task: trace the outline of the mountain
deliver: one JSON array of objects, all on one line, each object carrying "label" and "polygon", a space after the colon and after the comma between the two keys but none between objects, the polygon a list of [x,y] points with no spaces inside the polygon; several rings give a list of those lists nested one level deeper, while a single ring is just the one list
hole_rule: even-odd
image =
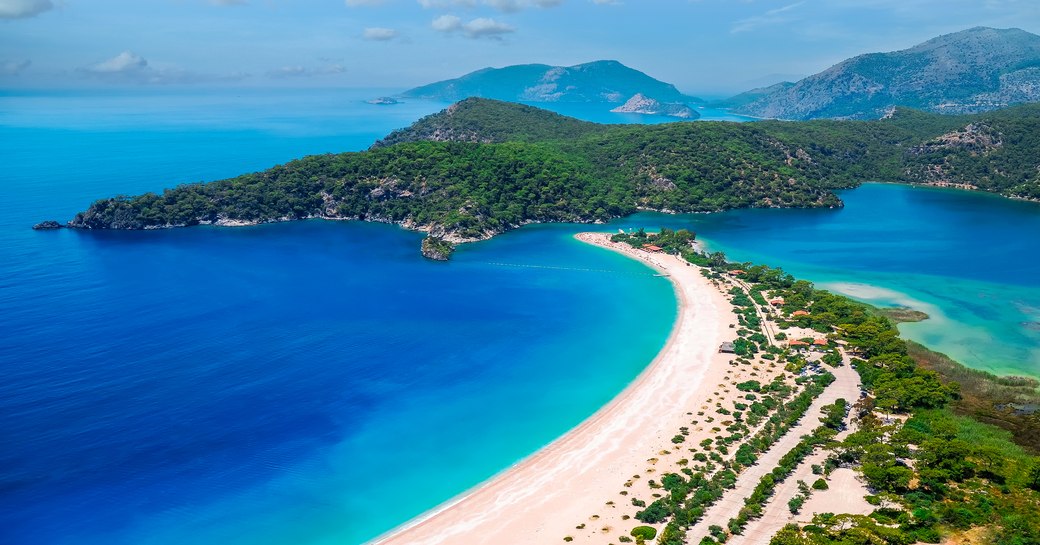
[{"label": "mountain", "polygon": [[612,60],[603,60],[566,67],[537,64],[517,65],[500,68],[485,68],[454,79],[434,83],[412,89],[402,94],[406,97],[441,100],[453,102],[470,97],[480,97],[515,102],[568,102],[621,104],[640,93],[663,103],[701,102],[697,98],[684,95],[673,86]]},{"label": "mountain", "polygon": [[641,93],[637,93],[622,105],[611,110],[611,112],[620,113],[632,113],[650,115],[661,115],[675,117],[683,119],[696,119],[700,117],[698,113],[687,105],[683,103],[663,103],[655,99],[646,96]]},{"label": "mountain", "polygon": [[882,120],[732,123],[712,122],[647,125],[603,125],[581,121],[525,105],[473,97],[393,133],[367,151],[309,156],[264,171],[201,184],[185,184],[157,194],[100,199],[68,223],[68,227],[84,229],[153,229],[203,224],[242,225],[312,218],[347,219],[396,223],[436,238],[425,245],[428,255],[444,258],[449,250],[440,240],[452,243],[484,239],[525,224],[541,222],[598,222],[644,210],[671,212],[705,212],[746,207],[837,207],[843,204],[832,190],[853,187],[863,180],[957,186],[1040,200],[1040,105],[1025,105],[982,114],[953,116],[899,109]]},{"label": "mountain", "polygon": [[801,120],[819,118],[878,119],[897,105],[939,113],[956,114],[989,111],[1015,104],[1040,101],[1040,36],[1018,29],[976,28],[938,37],[908,49],[887,53],[873,53],[855,57],[793,84],[783,84],[738,95],[725,102],[736,113],[758,117]]}]

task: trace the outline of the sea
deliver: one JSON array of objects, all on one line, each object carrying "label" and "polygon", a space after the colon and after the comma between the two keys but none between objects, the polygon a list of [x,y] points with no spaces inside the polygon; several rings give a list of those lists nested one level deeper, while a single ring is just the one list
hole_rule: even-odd
[{"label": "sea", "polygon": [[[149,232],[32,231],[34,222],[68,219],[99,197],[143,192],[255,171],[308,154],[363,150],[381,136],[447,106],[433,101],[374,106],[364,101],[394,90],[123,89],[119,90],[0,91],[0,204],[0,544],[361,544],[503,471],[590,416],[635,378],[663,345],[677,313],[670,283],[643,265],[573,240],[581,225],[534,225],[461,248],[449,263],[427,262],[418,253],[421,235],[388,225],[317,220],[237,228],[200,227]],[[638,214],[598,228],[609,230],[664,226],[692,228],[707,245],[736,259],[770,263],[831,288],[881,305],[910,305],[930,313],[929,321],[902,326],[907,335],[978,368],[1040,376],[1040,241],[1040,205],[965,192],[869,184],[841,195],[848,206],[833,210],[748,210],[709,215]],[[603,123],[665,122],[671,119],[615,114],[582,106],[556,105],[557,112]],[[703,119],[742,120],[723,111],[703,110]]]}]

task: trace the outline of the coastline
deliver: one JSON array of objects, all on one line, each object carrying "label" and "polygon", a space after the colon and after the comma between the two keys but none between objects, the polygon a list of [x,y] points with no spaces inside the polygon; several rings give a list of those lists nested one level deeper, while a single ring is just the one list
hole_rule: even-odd
[{"label": "coastline", "polygon": [[642,252],[621,244],[610,243],[608,233],[583,233],[575,236],[578,240],[637,259],[670,278],[679,303],[678,314],[669,339],[647,368],[620,394],[584,422],[529,457],[474,488],[406,524],[370,542],[374,545],[454,543],[524,545],[562,540],[590,520],[596,521],[594,537],[600,535],[607,541],[637,524],[634,520],[625,523],[613,503],[629,501],[619,494],[634,475],[655,471],[646,467],[657,463],[657,458],[647,459],[675,445],[670,440],[680,427],[689,425],[689,416],[711,396],[711,389],[727,377],[729,357],[717,352],[719,343],[735,335],[729,326],[737,321],[729,301],[699,270],[675,256]]}]

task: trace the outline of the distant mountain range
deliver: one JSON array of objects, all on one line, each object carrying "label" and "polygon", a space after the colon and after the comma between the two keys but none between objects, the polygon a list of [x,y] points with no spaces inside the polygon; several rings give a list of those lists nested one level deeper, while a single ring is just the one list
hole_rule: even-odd
[{"label": "distant mountain range", "polygon": [[487,98],[515,102],[540,103],[556,102],[579,103],[602,103],[608,105],[626,105],[620,112],[668,115],[690,119],[698,117],[696,111],[686,106],[691,103],[701,103],[700,99],[682,94],[674,85],[666,83],[612,60],[602,60],[567,67],[538,64],[514,65],[501,68],[485,68],[460,77],[414,88],[403,93],[402,97],[430,99],[452,102],[471,97]]},{"label": "distant mountain range", "polygon": [[876,119],[885,116],[897,105],[935,112],[955,114],[983,112],[1016,104],[1040,101],[1040,36],[1018,29],[976,28],[938,37],[908,49],[894,52],[865,54],[844,61],[822,72],[805,78],[795,83],[786,82],[742,93],[717,105],[731,108],[736,113],[757,117],[801,120],[819,118]]}]

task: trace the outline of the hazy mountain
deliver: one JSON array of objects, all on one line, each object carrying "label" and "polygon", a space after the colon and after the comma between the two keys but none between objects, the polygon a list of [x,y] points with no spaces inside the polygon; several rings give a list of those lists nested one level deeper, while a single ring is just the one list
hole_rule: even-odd
[{"label": "hazy mountain", "polygon": [[603,60],[566,67],[533,64],[509,66],[502,68],[485,68],[460,77],[415,88],[402,94],[406,97],[454,101],[472,97],[478,97],[517,102],[573,102],[623,104],[638,93],[664,104],[696,102],[701,100],[683,94],[670,84],[660,81],[616,61]]},{"label": "hazy mountain", "polygon": [[998,29],[979,27],[938,37],[908,49],[894,52],[865,54],[842,62],[820,73],[791,84],[781,84],[744,93],[724,102],[737,113],[759,117],[789,119],[835,118],[874,119],[882,117],[894,106],[904,106],[942,113],[968,113],[992,110],[1013,104],[1040,101],[1040,36],[1018,29]]}]

